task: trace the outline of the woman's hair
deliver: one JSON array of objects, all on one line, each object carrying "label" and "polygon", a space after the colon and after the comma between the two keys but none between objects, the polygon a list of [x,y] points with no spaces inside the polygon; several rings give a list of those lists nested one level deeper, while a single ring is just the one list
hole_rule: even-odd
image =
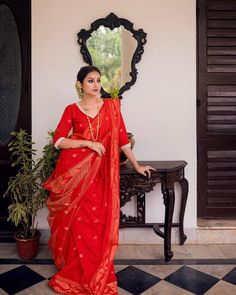
[{"label": "woman's hair", "polygon": [[99,73],[101,76],[101,73],[99,69],[97,67],[93,66],[83,66],[85,67],[81,67],[77,75],[77,81],[81,81],[79,82],[83,83],[83,81],[87,75],[91,72],[95,72],[94,71]]}]

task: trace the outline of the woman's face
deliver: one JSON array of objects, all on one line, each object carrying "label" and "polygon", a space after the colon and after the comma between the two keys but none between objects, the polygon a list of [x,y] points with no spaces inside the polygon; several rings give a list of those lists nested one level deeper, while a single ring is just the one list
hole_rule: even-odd
[{"label": "woman's face", "polygon": [[88,73],[87,75],[84,79],[82,85],[83,91],[83,95],[92,96],[98,96],[100,92],[101,86],[100,79],[101,77],[99,73],[95,71]]}]

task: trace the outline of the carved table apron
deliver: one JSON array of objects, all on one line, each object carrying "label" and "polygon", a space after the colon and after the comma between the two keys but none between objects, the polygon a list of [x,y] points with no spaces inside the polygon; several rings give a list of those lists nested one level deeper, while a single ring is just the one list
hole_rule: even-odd
[{"label": "carved table apron", "polygon": [[[137,216],[127,216],[120,210],[120,228],[127,227],[152,227],[155,233],[164,239],[164,251],[165,261],[169,262],[174,254],[171,250],[171,230],[172,226],[179,227],[180,245],[183,245],[187,237],[184,233],[183,223],[184,221],[184,216],[188,193],[188,182],[184,176],[184,169],[187,164],[185,161],[138,161],[142,165],[150,165],[157,170],[153,171],[152,170],[150,179],[139,174],[134,170],[130,164],[121,165],[120,170],[120,194],[121,208],[135,196],[137,197]],[[160,183],[164,201],[165,209],[165,217],[164,224],[158,223],[145,223],[145,199],[146,193],[152,191],[157,183]],[[172,223],[173,213],[174,212],[175,196],[174,185],[177,181],[180,185],[181,189],[181,202],[179,216],[179,223]],[[164,231],[160,231],[160,227],[164,227]]]}]

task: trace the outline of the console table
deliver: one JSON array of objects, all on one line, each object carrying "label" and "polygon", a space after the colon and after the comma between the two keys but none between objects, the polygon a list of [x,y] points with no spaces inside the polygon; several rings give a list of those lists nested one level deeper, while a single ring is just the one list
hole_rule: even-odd
[{"label": "console table", "polygon": [[[185,161],[138,161],[142,165],[150,165],[157,170],[151,172],[151,177],[149,178],[137,173],[129,163],[120,166],[120,200],[121,204],[120,219],[120,228],[129,227],[152,227],[155,233],[164,239],[164,251],[165,261],[169,262],[174,254],[171,250],[171,228],[174,226],[179,227],[180,241],[180,245],[183,245],[187,238],[184,232],[183,226],[185,209],[188,195],[188,182],[184,176],[184,169],[187,164]],[[165,218],[164,223],[145,223],[145,201],[146,193],[152,191],[157,183],[160,183],[164,201],[165,209]],[[174,210],[175,196],[174,185],[177,181],[180,185],[181,189],[181,203],[179,215],[179,223],[172,223],[172,219]],[[131,200],[133,196],[137,196],[137,216],[128,216],[122,212],[122,207]],[[163,227],[164,231],[159,230]]]}]

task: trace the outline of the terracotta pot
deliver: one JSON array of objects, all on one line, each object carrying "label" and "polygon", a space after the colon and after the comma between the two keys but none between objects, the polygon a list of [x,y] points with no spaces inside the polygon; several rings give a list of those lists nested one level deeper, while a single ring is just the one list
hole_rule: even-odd
[{"label": "terracotta pot", "polygon": [[[121,149],[120,154],[120,165],[125,164],[128,160],[126,156],[125,155]],[[133,134],[129,132],[127,132],[128,137],[129,141],[131,144],[131,149],[132,149],[135,143],[135,141],[133,137]]]},{"label": "terracotta pot", "polygon": [[19,257],[22,259],[31,259],[35,257],[38,253],[39,247],[39,242],[41,234],[37,229],[35,236],[32,238],[27,239],[25,238],[21,238],[17,237],[17,234],[14,235],[14,237],[16,241],[17,248]]}]

